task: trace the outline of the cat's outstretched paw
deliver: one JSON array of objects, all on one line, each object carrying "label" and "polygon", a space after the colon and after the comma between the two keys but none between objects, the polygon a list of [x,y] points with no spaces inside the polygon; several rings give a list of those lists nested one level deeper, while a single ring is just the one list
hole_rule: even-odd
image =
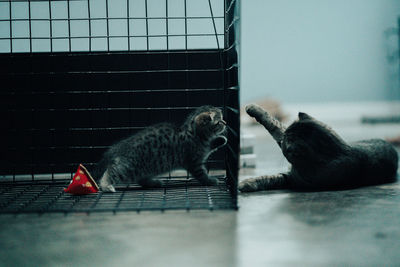
[{"label": "cat's outstretched paw", "polygon": [[245,109],[249,116],[250,115],[252,117],[257,117],[257,116],[266,112],[263,108],[256,104],[250,104],[246,106]]},{"label": "cat's outstretched paw", "polygon": [[238,190],[241,192],[251,192],[258,191],[258,186],[256,182],[251,179],[247,179],[245,180],[240,182],[238,186]]}]

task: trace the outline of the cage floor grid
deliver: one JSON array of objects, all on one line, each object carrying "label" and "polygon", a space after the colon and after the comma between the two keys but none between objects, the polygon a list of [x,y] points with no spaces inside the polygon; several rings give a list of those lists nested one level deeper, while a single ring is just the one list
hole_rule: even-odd
[{"label": "cage floor grid", "polygon": [[83,212],[87,213],[96,212],[113,212],[128,211],[159,210],[184,209],[188,210],[201,209],[215,210],[216,209],[235,209],[236,205],[228,189],[225,184],[225,176],[221,175],[216,177],[219,181],[218,186],[202,186],[192,179],[171,178],[163,180],[164,186],[160,188],[144,189],[135,184],[121,184],[116,187],[117,192],[113,193],[98,193],[79,196],[75,196],[64,192],[63,188],[67,187],[69,180],[40,181],[24,181],[9,183],[0,183],[0,214],[39,213],[48,213],[52,212],[67,213]]}]

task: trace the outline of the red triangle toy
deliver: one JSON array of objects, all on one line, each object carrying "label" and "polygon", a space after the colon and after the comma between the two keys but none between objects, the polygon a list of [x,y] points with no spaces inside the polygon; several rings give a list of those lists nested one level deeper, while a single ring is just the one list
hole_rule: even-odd
[{"label": "red triangle toy", "polygon": [[98,186],[85,167],[81,164],[80,164],[72,180],[67,188],[64,188],[64,191],[71,194],[78,195],[83,195],[93,193],[95,193],[99,191],[99,187]]}]

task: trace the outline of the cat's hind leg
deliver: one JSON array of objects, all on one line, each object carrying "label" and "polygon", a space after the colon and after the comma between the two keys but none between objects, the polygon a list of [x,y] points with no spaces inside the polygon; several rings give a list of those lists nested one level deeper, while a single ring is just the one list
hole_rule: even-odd
[{"label": "cat's hind leg", "polygon": [[255,104],[250,104],[245,107],[246,111],[250,116],[255,118],[259,123],[265,127],[279,145],[280,147],[283,136],[283,135],[286,129],[285,128],[282,124],[261,107]]},{"label": "cat's hind leg", "polygon": [[127,177],[129,177],[129,164],[128,164],[119,157],[117,157],[111,162],[113,163],[108,165],[106,170],[102,176],[100,180],[100,188],[101,188],[103,192],[115,192],[115,189],[113,185],[119,183],[120,181],[124,181],[128,180]]},{"label": "cat's hind leg", "polygon": [[269,175],[252,178],[246,179],[240,182],[238,186],[238,189],[242,192],[252,192],[265,190],[284,189],[288,189],[289,185],[288,184],[288,176],[289,175],[280,173],[281,174],[273,175]]},{"label": "cat's hind leg", "polygon": [[109,175],[108,170],[106,170],[103,175],[101,179],[100,180],[100,187],[103,192],[116,192],[115,188],[114,187],[111,182],[110,176]]}]

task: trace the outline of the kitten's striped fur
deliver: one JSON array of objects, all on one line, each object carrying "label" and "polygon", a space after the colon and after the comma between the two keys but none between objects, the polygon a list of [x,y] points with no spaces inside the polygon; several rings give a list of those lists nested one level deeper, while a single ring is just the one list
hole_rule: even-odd
[{"label": "kitten's striped fur", "polygon": [[96,167],[95,174],[100,180],[100,188],[104,191],[111,192],[115,191],[114,185],[120,182],[129,183],[136,182],[145,187],[157,187],[161,186],[161,182],[153,177],[157,175],[179,168],[183,168],[189,171],[201,184],[208,185],[213,185],[217,183],[217,179],[208,177],[205,163],[209,155],[227,142],[226,138],[223,134],[226,122],[223,119],[221,110],[211,106],[202,106],[189,115],[184,124],[180,127],[167,123],[160,124],[149,127],[126,139],[122,140],[110,147]]}]

